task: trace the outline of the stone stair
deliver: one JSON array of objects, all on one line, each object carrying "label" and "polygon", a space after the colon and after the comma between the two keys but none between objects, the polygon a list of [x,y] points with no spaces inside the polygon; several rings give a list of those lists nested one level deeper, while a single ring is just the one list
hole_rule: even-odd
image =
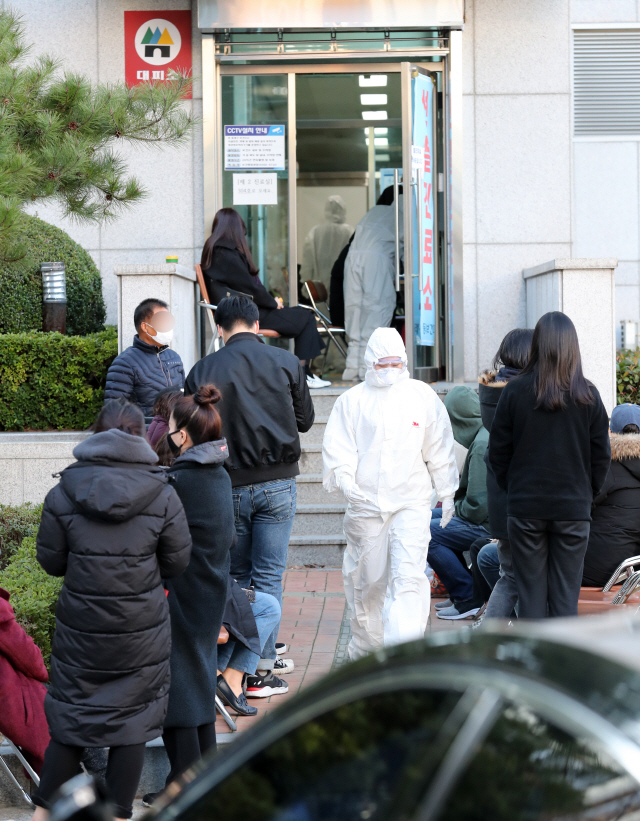
[{"label": "stone stair", "polygon": [[345,391],[345,386],[311,390],[316,416],[311,430],[301,436],[302,453],[300,463],[300,474],[297,478],[297,510],[289,543],[288,562],[289,567],[309,565],[328,567],[339,567],[342,563],[342,554],[346,541],[343,534],[343,519],[346,508],[345,499],[339,491],[328,494],[322,486],[322,441],[329,415],[338,396]]}]

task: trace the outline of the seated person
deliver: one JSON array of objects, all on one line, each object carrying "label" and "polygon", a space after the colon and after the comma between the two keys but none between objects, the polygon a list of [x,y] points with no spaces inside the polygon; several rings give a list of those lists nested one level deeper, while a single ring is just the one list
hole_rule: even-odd
[{"label": "seated person", "polygon": [[591,527],[584,563],[582,586],[603,587],[621,562],[640,553],[640,406],[624,403],[613,410],[610,423],[611,463],[604,486],[593,502]]},{"label": "seated person", "polygon": [[155,400],[152,411],[153,417],[151,422],[148,427],[146,435],[147,440],[151,446],[157,453],[157,444],[169,432],[169,419],[174,406],[177,400],[183,393],[183,389],[177,386],[172,386],[163,389],[158,394]]},{"label": "seated person", "polygon": [[250,297],[258,307],[260,328],[277,331],[281,336],[294,338],[294,351],[305,371],[309,388],[327,387],[332,383],[311,374],[310,361],[321,353],[324,346],[318,331],[314,312],[302,306],[284,307],[282,299],[273,297],[259,279],[258,270],[253,262],[246,238],[246,227],[239,213],[234,208],[223,208],[218,211],[213,222],[211,235],[206,241],[202,252],[201,263],[210,301],[216,304],[229,295],[227,290]]},{"label": "seated person", "polygon": [[[217,658],[218,672],[216,692],[223,703],[240,715],[250,716],[258,714],[257,708],[248,704],[247,697],[266,697],[286,692],[288,688],[256,686],[254,680],[261,652],[267,640],[280,621],[281,608],[277,599],[269,594],[251,589],[244,591],[233,578],[229,577],[227,601],[223,617],[223,624],[229,632],[229,641],[217,647]],[[246,686],[246,696],[242,689],[246,678]],[[282,681],[272,676],[275,682]]]},{"label": "seated person", "polygon": [[105,401],[122,397],[138,405],[146,417],[151,416],[153,405],[159,391],[169,386],[184,387],[185,378],[183,364],[179,355],[169,347],[173,339],[174,317],[168,310],[167,304],[162,300],[150,298],[142,301],[134,311],[134,323],[137,332],[133,339],[133,344],[114,359],[107,373],[105,392]]},{"label": "seated person", "polygon": [[468,450],[455,499],[455,515],[444,529],[440,527],[442,509],[432,510],[431,526],[431,539],[428,551],[428,561],[445,586],[453,603],[450,607],[439,609],[436,615],[443,619],[457,619],[473,617],[483,604],[482,598],[474,593],[472,576],[467,567],[463,554],[477,540],[482,538],[489,539],[486,479],[486,467],[484,456],[488,443],[489,434],[482,424],[479,399],[476,391],[464,386],[456,386],[443,400],[449,415],[455,440]]}]

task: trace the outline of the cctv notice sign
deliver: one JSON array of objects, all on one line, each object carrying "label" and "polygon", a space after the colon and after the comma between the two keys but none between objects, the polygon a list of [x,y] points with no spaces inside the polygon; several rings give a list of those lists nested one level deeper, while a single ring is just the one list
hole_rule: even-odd
[{"label": "cctv notice sign", "polygon": [[171,71],[178,71],[189,74],[192,70],[191,29],[191,10],[151,11],[124,11],[125,59],[125,81],[130,86],[155,81],[166,81]]},{"label": "cctv notice sign", "polygon": [[285,170],[285,125],[231,125],[224,127],[225,170],[245,169],[266,170]]}]

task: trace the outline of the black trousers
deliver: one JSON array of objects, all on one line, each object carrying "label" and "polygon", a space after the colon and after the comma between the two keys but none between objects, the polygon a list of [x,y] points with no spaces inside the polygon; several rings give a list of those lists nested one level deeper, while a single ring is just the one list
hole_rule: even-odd
[{"label": "black trousers", "polygon": [[590,526],[590,521],[551,521],[536,519],[524,519],[508,516],[508,533],[512,554],[514,575],[518,592],[518,618],[535,618],[576,616],[582,577],[584,558],[588,542]]},{"label": "black trousers", "polygon": [[[106,785],[109,796],[114,803],[114,813],[116,818],[131,818],[133,810],[133,803],[141,776],[144,760],[145,743],[140,744],[110,748],[106,774]],[[48,809],[53,795],[62,785],[80,772],[80,763],[84,748],[62,744],[52,739],[46,750],[38,788],[32,797],[35,805]]]},{"label": "black trousers", "polygon": [[183,727],[165,728],[163,732],[163,741],[169,760],[171,768],[166,780],[167,786],[186,770],[202,758],[205,753],[216,746],[215,722],[194,727],[181,728]]},{"label": "black trousers", "polygon": [[259,316],[260,327],[276,331],[285,337],[294,338],[294,352],[299,359],[307,361],[316,357],[322,352],[324,345],[318,332],[314,313],[309,309],[299,306],[273,310],[259,309]]}]

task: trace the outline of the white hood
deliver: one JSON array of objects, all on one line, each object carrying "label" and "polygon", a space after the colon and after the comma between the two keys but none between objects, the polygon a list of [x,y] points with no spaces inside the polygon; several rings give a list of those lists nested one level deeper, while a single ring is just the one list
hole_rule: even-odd
[{"label": "white hood", "polygon": [[374,369],[374,364],[384,357],[400,357],[404,364],[404,370],[396,375],[394,382],[408,378],[406,349],[401,337],[397,330],[387,327],[380,327],[375,330],[369,339],[364,358],[366,367],[365,383],[371,387],[390,387],[389,382],[385,381],[380,371]]}]

